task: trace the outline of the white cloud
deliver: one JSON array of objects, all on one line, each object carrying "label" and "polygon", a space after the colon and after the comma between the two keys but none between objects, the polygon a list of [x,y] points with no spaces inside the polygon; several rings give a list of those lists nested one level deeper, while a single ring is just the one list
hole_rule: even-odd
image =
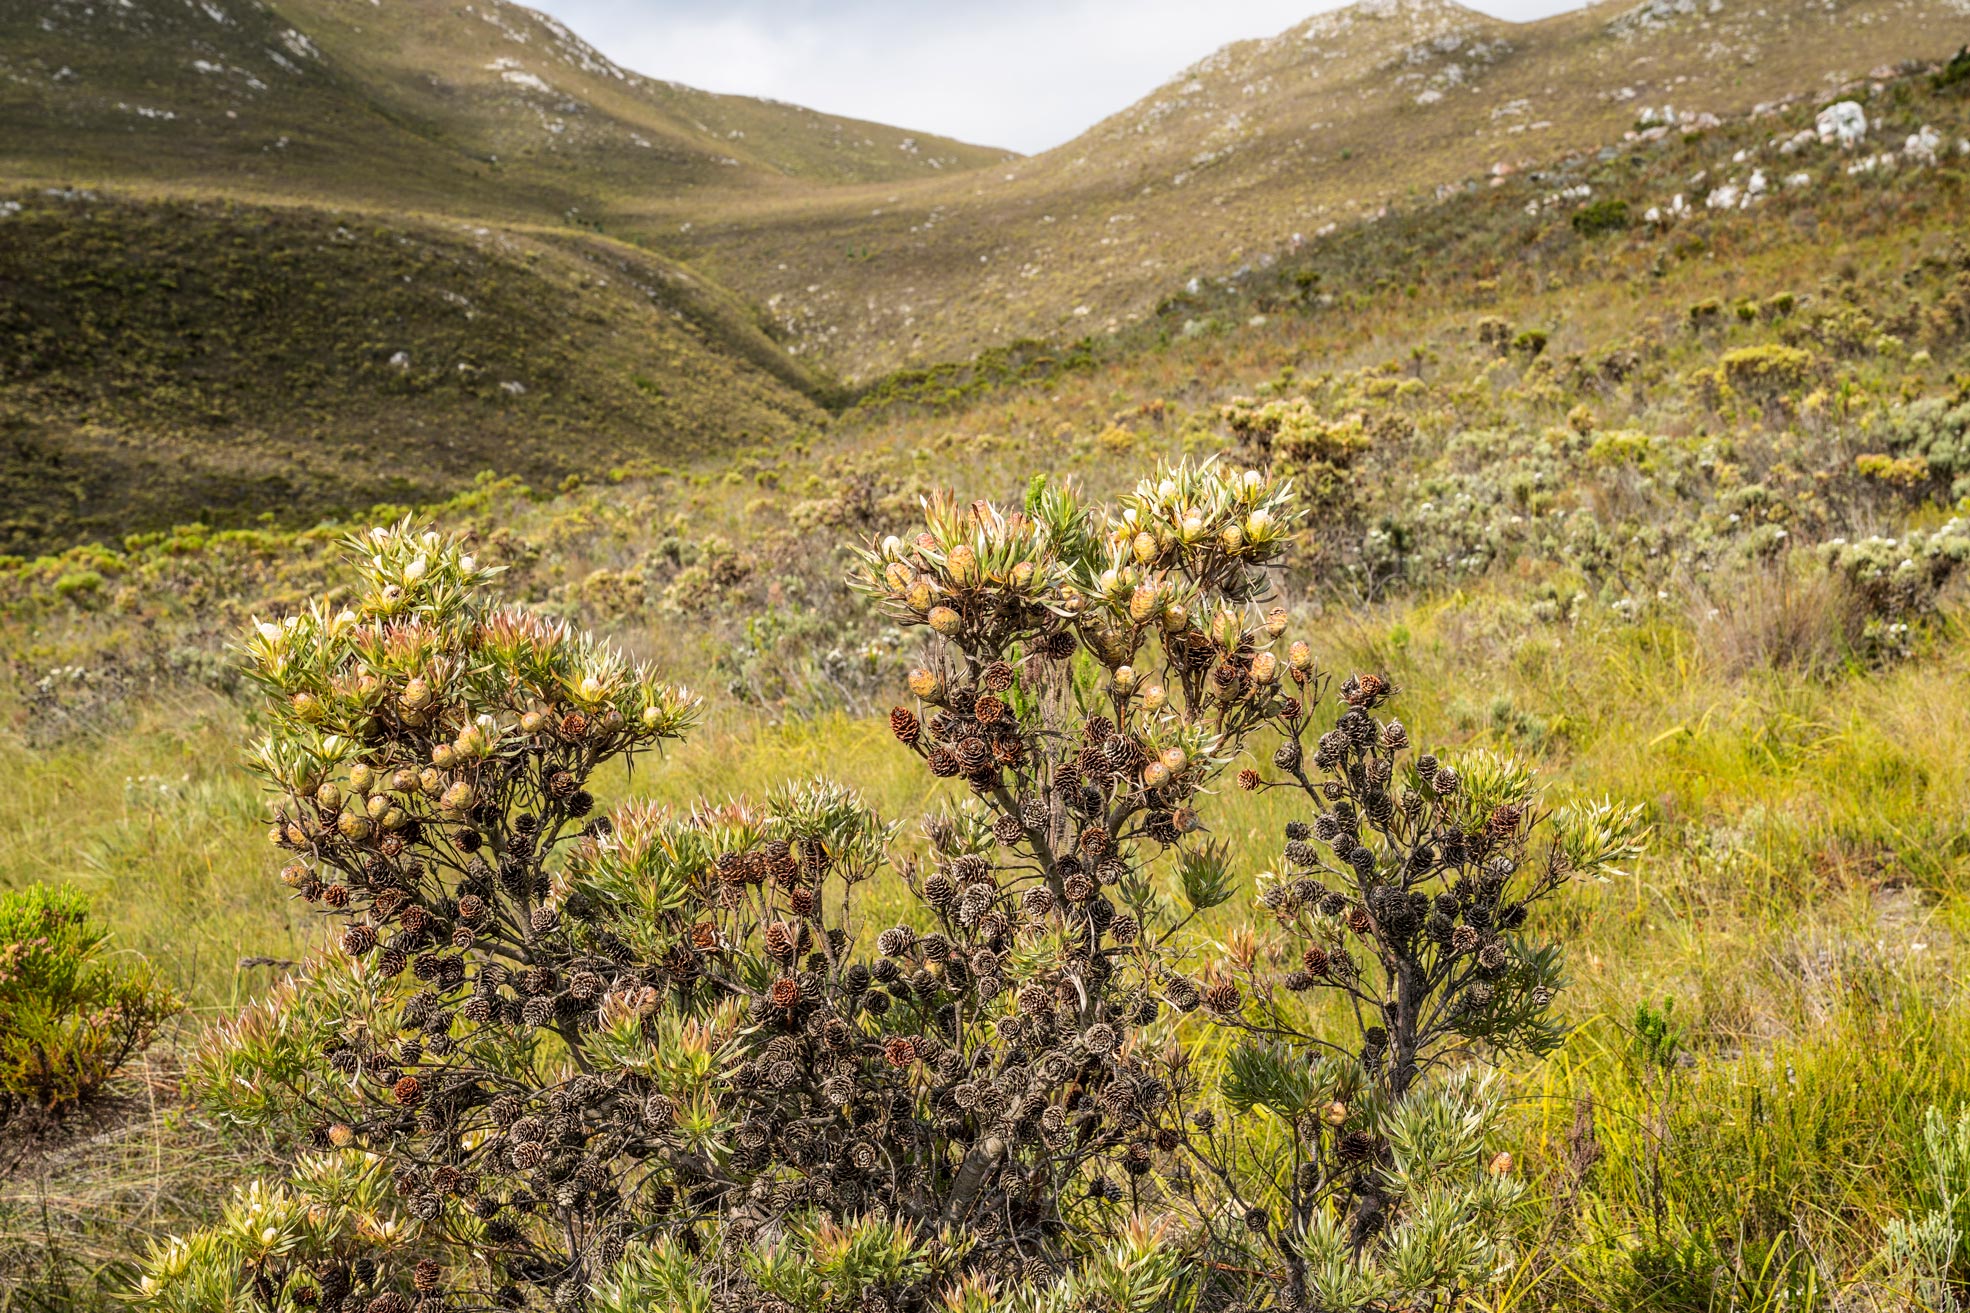
[{"label": "white cloud", "polygon": [[[618,62],[640,72],[711,90],[770,97],[830,112],[1031,152],[1059,144],[1146,94],[1175,73],[1229,41],[1272,35],[1333,4],[1302,0],[1005,0],[987,6],[913,0],[533,0]],[[1528,19],[1575,6],[1556,0],[1491,0],[1483,8],[1502,17]]]}]

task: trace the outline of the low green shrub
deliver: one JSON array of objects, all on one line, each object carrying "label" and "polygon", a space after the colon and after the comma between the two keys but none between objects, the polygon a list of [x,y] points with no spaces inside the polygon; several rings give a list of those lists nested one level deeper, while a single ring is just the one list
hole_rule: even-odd
[{"label": "low green shrub", "polygon": [[1813,355],[1804,349],[1776,344],[1743,348],[1726,353],[1719,362],[1719,375],[1723,383],[1740,393],[1763,398],[1772,397],[1804,387],[1814,376],[1816,365]]},{"label": "low green shrub", "polygon": [[1519,333],[1512,339],[1511,350],[1530,359],[1537,358],[1545,351],[1549,340],[1547,332],[1529,328]]},{"label": "low green shrub", "polygon": [[145,962],[102,956],[110,932],[91,918],[87,898],[74,890],[38,884],[0,894],[0,1124],[27,1110],[63,1111],[95,1095],[126,1061],[147,1046],[161,1022],[178,1010],[176,999]]},{"label": "low green shrub", "polygon": [[1922,1170],[1924,1212],[1892,1221],[1886,1228],[1879,1262],[1891,1292],[1924,1308],[1960,1311],[1966,1265],[1970,1267],[1970,1111],[1959,1110],[1952,1119],[1932,1105],[1925,1110],[1919,1160]]},{"label": "low green shrub", "polygon": [[1570,221],[1573,228],[1583,236],[1593,236],[1624,230],[1631,226],[1632,218],[1627,201],[1615,198],[1604,198],[1587,204],[1573,214]]},{"label": "low green shrub", "polygon": [[1920,399],[1892,413],[1880,433],[1891,453],[1903,459],[1919,458],[1924,477],[1953,502],[1970,496],[1970,401],[1955,402],[1942,396]]},{"label": "low green shrub", "polygon": [[1875,535],[1855,540],[1839,538],[1820,545],[1816,552],[1829,572],[1845,581],[1854,591],[1869,618],[1886,622],[1904,622],[1935,610],[1939,596],[1970,563],[1970,525],[1960,518],[1953,518],[1930,532],[1915,530],[1899,537]]},{"label": "low green shrub", "polygon": [[1932,85],[1938,91],[1970,83],[1970,44],[1962,47],[1932,79]]}]

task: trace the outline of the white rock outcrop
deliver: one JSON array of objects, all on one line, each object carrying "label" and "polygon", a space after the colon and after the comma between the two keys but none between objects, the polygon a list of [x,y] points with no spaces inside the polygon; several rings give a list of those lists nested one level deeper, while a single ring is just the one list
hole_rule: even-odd
[{"label": "white rock outcrop", "polygon": [[1816,132],[1821,143],[1851,149],[1865,140],[1869,126],[1864,109],[1858,102],[1847,100],[1834,103],[1821,110],[1816,118]]}]

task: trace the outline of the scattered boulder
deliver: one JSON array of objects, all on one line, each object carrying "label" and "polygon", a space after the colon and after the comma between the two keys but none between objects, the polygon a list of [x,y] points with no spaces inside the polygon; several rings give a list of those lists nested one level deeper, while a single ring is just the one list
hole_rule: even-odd
[{"label": "scattered boulder", "polygon": [[1843,149],[1851,149],[1865,140],[1869,126],[1864,109],[1857,101],[1845,100],[1830,105],[1820,111],[1816,118],[1816,133],[1821,144],[1837,145]]}]

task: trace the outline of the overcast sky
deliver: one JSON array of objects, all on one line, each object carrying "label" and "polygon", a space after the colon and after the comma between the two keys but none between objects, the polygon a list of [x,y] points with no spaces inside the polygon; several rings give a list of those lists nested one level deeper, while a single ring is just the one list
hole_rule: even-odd
[{"label": "overcast sky", "polygon": [[[526,0],[557,17],[615,61],[636,71],[716,91],[772,97],[822,110],[1033,153],[1062,142],[1147,93],[1184,67],[1230,41],[1274,34],[1334,4],[1326,0],[837,0]],[[1482,0],[1472,7],[1518,21],[1574,8],[1577,0]]]}]

